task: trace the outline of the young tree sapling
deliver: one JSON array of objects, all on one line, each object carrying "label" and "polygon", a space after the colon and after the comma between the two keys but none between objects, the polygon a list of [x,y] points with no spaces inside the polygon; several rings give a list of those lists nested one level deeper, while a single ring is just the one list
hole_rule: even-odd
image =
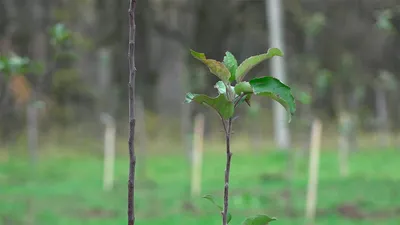
[{"label": "young tree sapling", "polygon": [[[231,161],[232,154],[230,144],[233,122],[235,118],[235,109],[245,101],[250,107],[252,95],[266,96],[280,103],[288,111],[289,123],[296,107],[295,100],[291,92],[291,88],[281,82],[277,79],[269,76],[255,78],[248,81],[243,80],[247,73],[254,67],[262,62],[275,56],[283,56],[283,54],[278,48],[271,48],[266,53],[250,57],[243,61],[239,66],[235,56],[231,53],[227,51],[222,63],[213,59],[207,59],[204,53],[201,53],[191,50],[192,56],[206,65],[212,73],[220,79],[214,86],[218,91],[217,97],[212,97],[202,94],[187,93],[185,101],[187,103],[195,102],[210,107],[216,111],[220,118],[224,129],[226,142],[226,161],[224,181],[224,186],[223,207],[217,204],[211,195],[203,196],[215,205],[221,210],[222,218],[222,225],[227,225],[230,221],[232,217],[229,211],[229,184]],[[265,215],[257,215],[257,216],[246,218],[243,223],[245,225],[264,225],[276,219]],[[232,85],[236,80],[236,85]]]}]

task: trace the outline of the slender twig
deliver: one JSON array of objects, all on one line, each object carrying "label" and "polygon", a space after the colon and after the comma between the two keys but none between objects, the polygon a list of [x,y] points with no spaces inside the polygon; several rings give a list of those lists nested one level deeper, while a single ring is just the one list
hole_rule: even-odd
[{"label": "slender twig", "polygon": [[224,131],[226,135],[228,131],[227,128],[226,122],[223,118],[222,115],[218,113],[220,117],[224,130]]},{"label": "slender twig", "polygon": [[[232,126],[234,118],[234,117],[229,118],[227,122],[223,119],[221,115],[220,115],[222,123],[224,128],[226,141],[226,161],[225,174],[224,181],[225,179],[224,188],[224,205],[222,215],[223,224],[221,225],[227,225],[228,223],[228,217],[229,197],[229,184],[230,172],[231,160],[232,154],[230,150],[230,140],[232,132]],[[246,94],[243,93],[234,100],[234,107],[236,108],[241,100]]]},{"label": "slender twig", "polygon": [[246,96],[247,95],[243,93],[235,99],[234,106],[236,108],[241,100],[242,98]]},{"label": "slender twig", "polygon": [[232,119],[231,117],[228,121],[227,127],[226,138],[226,162],[225,175],[224,194],[224,205],[222,214],[223,224],[223,225],[227,225],[228,223],[228,217],[229,195],[229,184],[230,172],[231,160],[232,154],[230,150],[230,140],[232,128]]},{"label": "slender twig", "polygon": [[129,138],[128,142],[129,148],[129,167],[128,190],[128,225],[135,225],[135,206],[134,202],[135,194],[135,175],[136,159],[134,145],[135,119],[135,112],[134,108],[135,102],[135,79],[136,75],[135,56],[134,54],[135,50],[135,35],[136,29],[135,18],[136,0],[130,0],[129,8],[128,12],[129,16],[129,44],[128,49],[129,71],[129,127],[130,125],[129,134]]}]

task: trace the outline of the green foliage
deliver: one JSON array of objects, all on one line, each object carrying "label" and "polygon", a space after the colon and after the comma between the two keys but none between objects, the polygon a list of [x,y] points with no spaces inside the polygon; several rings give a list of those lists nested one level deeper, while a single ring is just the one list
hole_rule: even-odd
[{"label": "green foliage", "polygon": [[252,217],[247,218],[243,221],[242,225],[266,225],[273,221],[277,219],[269,217],[266,215],[257,215]]},{"label": "green foliage", "polygon": [[236,94],[240,95],[241,93],[245,93],[245,94],[249,93],[253,93],[253,89],[249,82],[241,82],[237,84],[234,89]]},{"label": "green foliage", "polygon": [[26,73],[28,70],[30,62],[29,58],[25,57],[21,57],[15,54],[13,54],[9,57],[4,56],[0,56],[0,72],[5,74],[7,76],[16,75],[20,75]]},{"label": "green foliage", "polygon": [[[0,72],[6,76],[19,75],[23,75],[27,73],[41,74],[45,71],[42,63],[30,60],[28,57],[22,57],[15,54],[12,52],[10,56],[0,55]],[[63,24],[59,23],[55,25],[50,29],[51,43],[54,47],[58,47],[67,43],[71,38],[71,32]],[[57,53],[60,54],[62,53]]]},{"label": "green foliage", "polygon": [[211,73],[212,73],[225,82],[229,82],[230,77],[231,75],[227,67],[222,63],[212,59],[206,59],[206,57],[204,53],[200,53],[193,50],[190,50],[193,57],[204,63],[209,69]]},{"label": "green foliage", "polygon": [[392,23],[391,20],[393,16],[393,12],[390,10],[385,10],[381,12],[380,12],[377,19],[376,26],[381,29],[383,30],[392,31],[393,29],[394,28]]},{"label": "green foliage", "polygon": [[[267,96],[280,103],[289,112],[289,123],[292,115],[295,111],[295,101],[290,88],[275,78],[270,77],[258,78],[251,80],[250,82],[242,81],[245,75],[253,68],[260,63],[275,56],[283,56],[283,54],[278,48],[271,48],[266,53],[250,57],[244,61],[238,66],[235,56],[231,53],[227,51],[222,63],[212,59],[207,59],[204,53],[200,53],[193,50],[190,50],[192,56],[207,65],[211,72],[221,79],[214,86],[218,91],[219,95],[214,98],[201,94],[188,93],[186,96],[186,103],[195,102],[209,106],[216,110],[220,114],[223,119],[230,119],[234,114],[234,108],[244,102],[245,102],[250,106],[251,97],[253,93],[257,95]],[[235,80],[238,82],[235,86],[231,86],[231,82]]]},{"label": "green foliage", "polygon": [[70,31],[66,28],[64,24],[60,23],[58,23],[51,28],[50,27],[51,43],[54,47],[55,46],[63,45],[70,40],[72,36]]},{"label": "green foliage", "polygon": [[228,51],[227,51],[225,56],[223,60],[224,65],[227,67],[231,74],[231,76],[229,80],[231,82],[235,81],[236,77],[236,71],[238,67],[238,64],[236,59],[234,55]]},{"label": "green foliage", "polygon": [[218,91],[219,94],[226,94],[226,90],[227,88],[226,86],[222,81],[218,81],[214,86]]},{"label": "green foliage", "polygon": [[294,113],[296,109],[295,99],[294,98],[289,87],[281,82],[277,79],[272,77],[264,77],[260,78],[255,78],[249,81],[254,91],[254,94],[259,95],[265,96],[269,97],[278,102],[287,110],[289,117],[289,122],[291,121],[291,117]]},{"label": "green foliage", "polygon": [[[214,199],[213,196],[209,195],[205,195],[204,197],[203,195],[203,198],[208,200],[218,208],[221,212],[223,211],[223,207],[217,204]],[[227,223],[229,223],[231,221],[232,217],[233,216],[229,213],[228,212],[227,219]]]},{"label": "green foliage", "polygon": [[206,95],[200,94],[187,93],[185,102],[188,103],[194,101],[200,104],[202,104],[210,107],[216,110],[221,117],[225,119],[228,119],[232,117],[234,112],[234,104],[228,100],[226,96],[221,94],[214,98],[210,97]]},{"label": "green foliage", "polygon": [[250,57],[241,63],[237,69],[236,74],[236,81],[238,82],[242,81],[246,74],[253,68],[257,65],[265,60],[269,59],[275,56],[283,56],[283,53],[277,48],[272,48],[268,50],[267,53],[254,56]]}]

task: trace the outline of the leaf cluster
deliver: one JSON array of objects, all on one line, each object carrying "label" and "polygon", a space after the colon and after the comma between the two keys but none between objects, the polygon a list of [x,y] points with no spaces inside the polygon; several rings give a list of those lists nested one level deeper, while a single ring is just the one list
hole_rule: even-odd
[{"label": "leaf cluster", "polygon": [[[42,63],[32,60],[27,57],[22,57],[12,52],[9,56],[4,55],[0,55],[0,73],[4,74],[5,77],[16,75],[23,75],[27,73],[42,74],[44,70]],[[59,23],[50,28],[51,44],[57,49],[59,49],[66,46],[70,44],[70,41],[72,37],[71,32],[66,28],[64,24]],[[56,54],[61,54],[60,52]]]},{"label": "leaf cluster", "polygon": [[[253,56],[248,58],[239,64],[233,54],[227,51],[222,62],[212,59],[207,59],[204,53],[200,53],[190,49],[192,56],[207,66],[212,74],[216,75],[220,80],[214,86],[218,91],[217,97],[212,97],[202,94],[187,93],[185,101],[187,103],[194,102],[208,106],[215,110],[222,119],[228,119],[233,117],[235,108],[244,102],[251,106],[251,98],[253,95],[266,96],[278,102],[285,108],[288,113],[289,122],[296,109],[295,99],[292,94],[290,87],[284,84],[279,80],[270,76],[258,77],[248,81],[244,81],[245,76],[256,66],[266,60],[276,56],[283,56],[283,53],[277,48],[271,48],[266,53]],[[233,85],[234,81],[237,84]]]},{"label": "leaf cluster", "polygon": [[0,72],[5,74],[7,76],[13,74],[23,74],[27,72],[29,65],[30,61],[29,58],[25,57],[21,57],[15,54],[13,54],[9,57],[2,55],[0,57]]}]

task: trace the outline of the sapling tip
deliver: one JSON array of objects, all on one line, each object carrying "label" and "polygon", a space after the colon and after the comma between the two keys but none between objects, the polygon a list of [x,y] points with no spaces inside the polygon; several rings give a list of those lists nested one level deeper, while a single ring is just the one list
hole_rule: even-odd
[{"label": "sapling tip", "polygon": [[[226,161],[224,179],[223,207],[217,204],[211,195],[207,195],[203,197],[207,199],[221,210],[222,220],[222,225],[227,225],[230,221],[232,217],[229,211],[229,184],[232,153],[230,144],[231,140],[233,121],[238,118],[235,114],[235,109],[245,101],[249,107],[251,104],[251,95],[256,95],[269,97],[282,105],[288,113],[288,118],[289,122],[296,109],[295,100],[291,92],[291,88],[275,78],[268,76],[253,79],[244,82],[244,78],[250,70],[260,63],[275,56],[283,56],[283,54],[278,48],[271,48],[266,53],[250,57],[245,60],[239,65],[234,55],[227,51],[222,62],[212,59],[207,59],[205,54],[190,50],[192,56],[206,65],[212,74],[216,75],[220,80],[214,86],[218,92],[217,97],[212,97],[202,94],[187,93],[185,103],[195,102],[207,106],[213,109],[220,117],[225,134],[226,148]],[[243,221],[243,225],[264,225],[276,219],[263,215],[259,215],[247,218]],[[236,81],[236,85],[232,86],[233,81]]]}]

